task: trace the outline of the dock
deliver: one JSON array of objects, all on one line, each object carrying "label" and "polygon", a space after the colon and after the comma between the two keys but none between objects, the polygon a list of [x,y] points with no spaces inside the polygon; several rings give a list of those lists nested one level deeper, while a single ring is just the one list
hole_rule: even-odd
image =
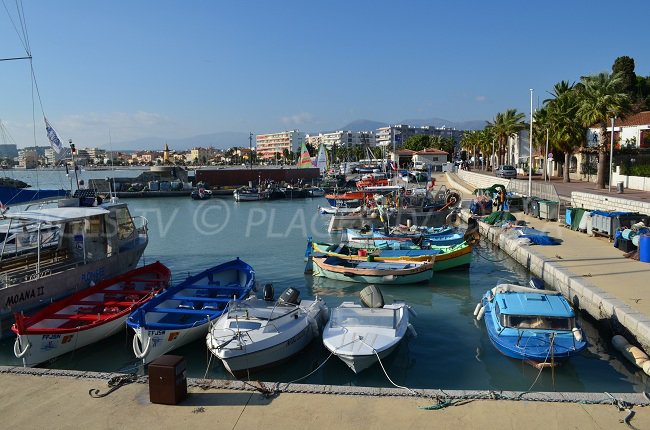
[{"label": "dock", "polygon": [[[503,228],[479,222],[482,237],[494,244],[525,267],[535,276],[543,280],[545,284],[559,291],[577,308],[587,313],[597,321],[604,322],[611,327],[614,333],[623,335],[630,343],[639,345],[646,353],[650,353],[650,291],[648,280],[650,276],[650,264],[627,258],[621,250],[617,249],[607,237],[592,236],[569,229],[564,225],[562,212],[560,222],[543,220],[515,211],[515,217],[526,222],[527,226],[546,232],[552,237],[563,241],[559,246],[547,246],[527,245],[505,234]],[[626,205],[644,213],[650,213],[650,202],[644,200],[649,197],[647,192],[630,192],[622,196],[618,194],[606,195],[607,190],[598,192],[589,185],[578,183],[573,185],[569,184],[562,185],[559,197],[566,201],[610,202],[615,199],[624,200]],[[466,198],[472,197],[472,190],[488,183],[503,183],[503,179],[484,175],[487,182],[474,186],[453,173],[446,173],[447,180],[456,188],[461,190]],[[471,215],[464,209],[461,216],[466,219]],[[596,209],[611,210],[616,208],[610,206]],[[617,210],[630,210],[625,207]]]}]

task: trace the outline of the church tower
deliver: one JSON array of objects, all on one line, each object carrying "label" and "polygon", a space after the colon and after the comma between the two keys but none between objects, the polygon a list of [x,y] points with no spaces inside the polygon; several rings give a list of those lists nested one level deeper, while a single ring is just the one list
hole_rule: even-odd
[{"label": "church tower", "polygon": [[169,156],[169,152],[170,152],[167,144],[165,144],[165,147],[163,153],[163,162],[164,164],[168,164],[170,163]]}]

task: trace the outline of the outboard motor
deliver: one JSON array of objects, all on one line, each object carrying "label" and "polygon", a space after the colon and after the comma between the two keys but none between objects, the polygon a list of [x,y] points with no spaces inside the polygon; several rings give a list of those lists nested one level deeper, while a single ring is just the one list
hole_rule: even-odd
[{"label": "outboard motor", "polygon": [[541,290],[545,289],[545,285],[543,281],[541,279],[533,277],[533,278],[530,279],[529,284],[530,287],[535,289],[539,289]]},{"label": "outboard motor", "polygon": [[263,299],[266,301],[273,301],[274,299],[274,288],[272,283],[268,283],[264,285],[263,290]]},{"label": "outboard motor", "polygon": [[471,217],[468,220],[468,226],[464,234],[464,241],[468,243],[468,244],[472,246],[480,241],[480,233],[478,221],[475,218]]},{"label": "outboard motor", "polygon": [[382,308],[384,305],[384,301],[383,296],[379,288],[374,285],[369,285],[360,292],[360,296],[361,302],[365,307],[372,308]]},{"label": "outboard motor", "polygon": [[286,304],[299,305],[299,300],[300,292],[296,289],[292,287],[289,287],[282,293],[278,300],[278,304]]}]

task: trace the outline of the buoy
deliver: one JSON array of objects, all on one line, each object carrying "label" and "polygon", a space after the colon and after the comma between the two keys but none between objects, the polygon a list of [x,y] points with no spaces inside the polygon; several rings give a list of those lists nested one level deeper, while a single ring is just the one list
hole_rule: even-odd
[{"label": "buoy", "polygon": [[480,309],[482,305],[481,303],[478,303],[475,308],[473,315],[476,316],[477,316]]},{"label": "buoy", "polygon": [[650,375],[650,360],[649,360],[644,363],[643,362],[642,368],[645,374]]},{"label": "buoy", "polygon": [[612,337],[612,344],[617,350],[622,351],[628,343],[626,339],[622,336],[620,335],[616,335]]},{"label": "buoy", "polygon": [[481,307],[476,317],[477,320],[481,320],[485,312],[485,307]]}]

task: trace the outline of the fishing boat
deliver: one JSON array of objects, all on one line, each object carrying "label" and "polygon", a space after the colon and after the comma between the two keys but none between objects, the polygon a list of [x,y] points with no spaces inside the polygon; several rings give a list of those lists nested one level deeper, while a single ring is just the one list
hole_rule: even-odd
[{"label": "fishing boat", "polygon": [[325,191],[323,188],[317,187],[308,187],[306,189],[310,197],[322,197],[325,195]]},{"label": "fishing boat", "polygon": [[401,260],[402,259],[379,261],[374,261],[371,255],[367,260],[359,260],[351,258],[343,258],[335,256],[312,256],[313,276],[325,277],[331,279],[351,282],[383,284],[409,284],[429,281],[433,277],[434,255],[425,261]]},{"label": "fishing boat", "polygon": [[134,330],[133,349],[136,357],[145,364],[168,352],[205,336],[208,332],[209,323],[219,318],[231,300],[244,298],[249,294],[255,283],[255,273],[251,266],[238,258],[210,268],[166,290],[133,312],[127,319],[127,325]]},{"label": "fishing boat", "polygon": [[8,224],[0,225],[0,248],[3,248],[3,255],[8,256],[13,255],[17,255],[35,251],[40,246],[41,250],[57,246],[59,242],[60,230],[58,226],[49,226],[41,228],[39,237],[39,228],[38,224],[24,224],[21,226],[17,226],[10,229]]},{"label": "fishing boat", "polygon": [[212,191],[204,188],[199,188],[195,190],[192,190],[190,195],[193,200],[206,200],[212,198],[213,194]]},{"label": "fishing boat", "polygon": [[558,292],[550,291],[510,284],[500,284],[486,292],[474,312],[477,319],[484,319],[490,341],[503,355],[525,361],[539,368],[552,367],[585,350],[587,343],[581,330],[576,321],[575,313],[566,299]]},{"label": "fishing boat", "polygon": [[273,285],[267,284],[264,288],[264,299],[250,297],[242,301],[236,300],[231,302],[226,310],[212,326],[206,338],[207,349],[222,361],[226,369],[235,376],[277,364],[300,352],[316,337],[320,335],[323,326],[329,317],[328,310],[322,299],[317,297],[313,300],[301,300],[297,289],[289,287],[276,301],[273,296]]},{"label": "fishing boat", "polygon": [[381,248],[393,248],[396,242],[402,242],[413,246],[417,245],[422,247],[433,246],[447,246],[459,244],[464,241],[464,233],[456,231],[450,228],[438,227],[441,231],[430,234],[425,233],[424,230],[420,231],[393,233],[383,233],[375,229],[366,232],[362,230],[349,228],[345,230],[343,240],[355,244],[367,244],[374,247]]},{"label": "fishing boat", "polygon": [[473,246],[465,242],[456,245],[446,246],[434,246],[424,249],[418,247],[394,249],[386,249],[359,247],[353,245],[342,243],[337,244],[316,242],[308,241],[307,250],[313,255],[323,254],[323,255],[362,260],[366,260],[368,256],[372,256],[375,261],[405,260],[426,261],[435,256],[435,263],[433,266],[433,271],[438,272],[469,267],[471,263]]},{"label": "fishing boat", "polygon": [[[4,214],[3,229],[9,232],[24,228],[36,234],[35,243],[41,244],[17,255],[6,243],[0,252],[0,333],[8,333],[14,321],[13,313],[30,311],[84,289],[101,280],[114,277],[136,267],[148,243],[148,227],[146,218],[132,216],[126,204],[113,199],[99,203],[91,190],[83,190],[86,197],[59,200],[56,207],[40,207],[17,212],[10,211]],[[59,234],[55,244],[46,238],[56,230]],[[93,206],[79,206],[80,202]]]},{"label": "fishing boat", "polygon": [[331,206],[319,206],[319,213],[325,215],[348,214],[357,213],[364,209],[360,206],[351,208],[341,206],[337,207]]},{"label": "fishing boat", "polygon": [[377,287],[369,286],[360,292],[362,304],[351,302],[343,302],[337,307],[332,309],[330,318],[323,331],[323,343],[325,347],[344,362],[353,372],[358,373],[384,358],[394,351],[409,331],[415,332],[409,322],[409,314],[410,308],[403,302],[396,302],[392,304],[385,304],[381,293]]},{"label": "fishing boat", "polygon": [[130,271],[112,278],[101,281],[95,285],[49,305],[31,316],[25,316],[22,312],[15,315],[16,321],[11,330],[17,335],[14,345],[14,355],[22,360],[25,367],[32,367],[111,336],[122,330],[126,319],[130,313],[169,285],[171,274],[170,270],[159,261]]},{"label": "fishing boat", "polygon": [[244,186],[236,189],[233,192],[234,197],[235,201],[239,202],[248,201],[256,201],[264,199],[264,193],[257,188],[253,187]]}]

